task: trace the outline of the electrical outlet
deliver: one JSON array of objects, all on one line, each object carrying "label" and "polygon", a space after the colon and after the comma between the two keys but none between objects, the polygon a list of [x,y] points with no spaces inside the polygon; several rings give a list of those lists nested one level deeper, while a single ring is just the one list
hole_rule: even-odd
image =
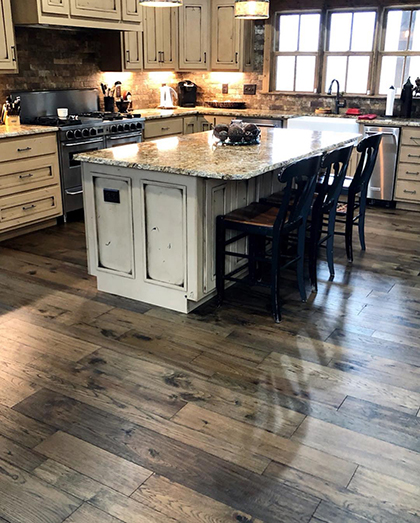
[{"label": "electrical outlet", "polygon": [[243,94],[246,95],[256,95],[256,91],[257,85],[255,84],[244,84],[243,89]]},{"label": "electrical outlet", "polygon": [[116,189],[105,189],[103,190],[104,196],[104,202],[114,203],[119,204],[120,202],[120,191]]},{"label": "electrical outlet", "polygon": [[229,85],[227,84],[222,84],[222,94],[228,94],[229,90]]}]

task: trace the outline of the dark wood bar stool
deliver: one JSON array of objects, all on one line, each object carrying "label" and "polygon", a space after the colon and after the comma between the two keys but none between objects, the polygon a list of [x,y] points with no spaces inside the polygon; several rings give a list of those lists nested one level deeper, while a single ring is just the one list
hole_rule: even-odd
[{"label": "dark wood bar stool", "polygon": [[[272,312],[276,322],[280,322],[279,275],[280,271],[296,263],[298,284],[302,300],[306,300],[303,270],[307,218],[312,202],[321,161],[321,154],[298,162],[287,167],[279,176],[279,182],[285,184],[281,206],[254,202],[246,207],[218,217],[216,225],[216,280],[218,303],[222,304],[224,297],[225,281],[229,281],[269,287],[271,291]],[[248,259],[248,278],[242,279],[236,276],[245,269],[243,265],[225,275],[226,255]],[[248,236],[248,254],[228,251],[226,247]],[[297,249],[291,256],[286,251],[288,237],[292,232],[297,236]],[[271,266],[269,283],[264,282],[260,277],[261,271],[257,270],[261,264],[269,263]],[[234,236],[226,240],[227,230],[239,232]],[[267,250],[266,242],[271,244],[271,250]]]},{"label": "dark wood bar stool", "polygon": [[353,226],[358,226],[360,244],[362,250],[366,250],[365,237],[365,216],[366,210],[368,185],[373,172],[377,157],[382,134],[379,133],[365,138],[357,145],[357,150],[361,155],[353,178],[346,178],[344,184],[341,195],[347,195],[347,201],[338,201],[337,211],[337,215],[343,218],[337,218],[336,222],[345,224],[345,232],[335,230],[335,234],[345,236],[346,252],[349,261],[353,262],[353,247],[352,242],[353,230]]},{"label": "dark wood bar stool", "polygon": [[337,204],[342,190],[350,159],[353,149],[353,144],[333,151],[325,155],[321,165],[322,175],[316,188],[316,194],[310,216],[310,222],[308,226],[309,232],[309,270],[312,286],[315,291],[317,290],[317,264],[319,248],[326,243],[327,260],[330,273],[330,277],[332,280],[335,274],[334,267],[334,236]]}]

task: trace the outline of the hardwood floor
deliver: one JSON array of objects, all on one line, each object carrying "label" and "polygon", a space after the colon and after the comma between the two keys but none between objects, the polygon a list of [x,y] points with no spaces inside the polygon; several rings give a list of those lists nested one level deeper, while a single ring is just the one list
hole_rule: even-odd
[{"label": "hardwood floor", "polygon": [[218,310],[212,302],[188,316],[97,292],[94,279],[87,275],[83,224],[77,221],[0,244],[0,522],[10,523],[302,523],[420,523],[420,213],[369,209],[367,220],[367,253],[357,251],[353,265],[347,264],[341,238],[336,239],[336,278],[329,283],[326,262],[320,262],[318,294],[312,294],[306,304],[300,303],[293,273],[284,275],[283,322],[278,326],[272,322],[267,294],[237,288],[227,291],[227,303]]}]

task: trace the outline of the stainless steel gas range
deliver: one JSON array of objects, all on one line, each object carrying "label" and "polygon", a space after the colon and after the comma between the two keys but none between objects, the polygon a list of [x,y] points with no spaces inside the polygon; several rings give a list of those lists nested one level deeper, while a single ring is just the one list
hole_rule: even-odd
[{"label": "stainless steel gas range", "polygon": [[[66,221],[67,213],[83,208],[83,191],[81,179],[81,163],[74,159],[77,153],[96,150],[134,143],[138,143],[142,141],[145,120],[138,115],[102,112],[98,111],[98,93],[95,88],[86,90],[46,91],[23,93],[15,93],[21,97],[21,123],[29,124],[55,126],[59,126],[58,141],[64,218]],[[69,116],[65,119],[58,119],[57,114],[57,108],[69,108]]]}]

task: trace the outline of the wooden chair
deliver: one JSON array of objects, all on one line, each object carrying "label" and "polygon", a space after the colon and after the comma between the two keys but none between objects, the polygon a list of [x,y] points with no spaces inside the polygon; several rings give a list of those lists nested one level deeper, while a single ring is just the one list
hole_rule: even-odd
[{"label": "wooden chair", "polygon": [[[335,234],[345,236],[346,252],[349,261],[353,262],[353,247],[352,242],[353,226],[358,226],[359,238],[362,250],[366,250],[365,239],[365,219],[368,185],[373,172],[377,157],[382,134],[379,133],[365,138],[358,143],[357,150],[361,155],[353,178],[345,178],[344,185],[342,191],[342,195],[347,195],[347,201],[339,201],[337,208],[337,216],[346,218],[337,218],[336,222],[345,224],[345,232],[335,230]],[[355,217],[355,210],[358,214]]]},{"label": "wooden chair", "polygon": [[334,265],[334,236],[337,205],[343,186],[353,148],[353,144],[333,151],[325,155],[321,164],[322,176],[316,188],[316,196],[312,208],[309,226],[309,269],[311,281],[314,290],[317,290],[317,263],[319,250],[320,246],[326,244],[327,260],[331,279],[335,276]]},{"label": "wooden chair", "polygon": [[[271,288],[271,299],[273,315],[276,322],[280,322],[279,272],[293,264],[297,264],[297,273],[298,285],[302,300],[306,301],[303,270],[306,228],[307,219],[315,189],[321,161],[321,154],[298,162],[285,168],[279,176],[279,181],[284,184],[283,200],[280,206],[254,202],[246,207],[218,217],[216,224],[216,285],[219,305],[223,303],[225,287],[225,281],[237,282],[264,286]],[[226,256],[248,259],[248,277],[244,279],[235,276],[245,269],[242,265],[225,275]],[[226,247],[248,236],[248,254],[228,251]],[[289,256],[283,248],[292,232],[297,236],[297,251]],[[268,262],[271,266],[269,283],[264,282],[260,276],[259,266]],[[239,232],[236,236],[226,239],[227,230]],[[267,249],[266,242],[271,243],[271,251]]]}]

